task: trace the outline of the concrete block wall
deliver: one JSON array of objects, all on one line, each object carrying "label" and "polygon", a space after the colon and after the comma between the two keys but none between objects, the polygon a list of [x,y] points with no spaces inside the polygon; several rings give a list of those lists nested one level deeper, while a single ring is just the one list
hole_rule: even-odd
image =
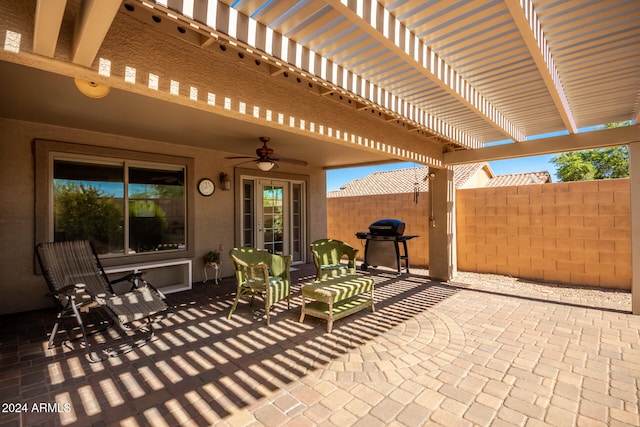
[{"label": "concrete block wall", "polygon": [[[457,249],[459,270],[508,275],[521,278],[590,286],[630,289],[631,282],[630,196],[628,179],[608,180],[490,188],[465,189],[457,191]],[[328,232],[330,237],[346,241],[359,248],[363,247],[353,233],[366,229],[371,222],[386,217],[400,219],[407,224],[406,234],[420,234],[420,238],[409,242],[409,254],[412,266],[428,266],[428,221],[429,213],[428,194],[421,194],[418,205],[414,203],[412,194],[335,198],[328,199]]]},{"label": "concrete block wall", "polygon": [[458,266],[460,270],[501,274],[547,281],[630,289],[631,274],[630,203],[629,184],[628,179],[617,179],[553,184],[459,190],[457,194]]},{"label": "concrete block wall", "polygon": [[421,237],[407,241],[409,260],[412,266],[428,266],[428,219],[429,213],[428,194],[422,192],[416,205],[414,201],[413,194],[405,194],[378,195],[362,197],[327,198],[327,219],[328,237],[344,241],[360,250],[357,258],[362,260],[364,253],[364,247],[365,241],[361,241],[354,236],[357,231],[367,231],[370,224],[375,221],[388,218],[398,219],[406,223],[405,235],[416,234]]}]

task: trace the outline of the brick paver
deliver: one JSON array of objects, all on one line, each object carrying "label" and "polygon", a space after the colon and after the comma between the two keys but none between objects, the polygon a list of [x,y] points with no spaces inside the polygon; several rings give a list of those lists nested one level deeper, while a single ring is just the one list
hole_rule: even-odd
[{"label": "brick paver", "polygon": [[0,317],[0,398],[3,403],[0,425],[162,425],[281,426],[352,425],[356,426],[417,425],[469,426],[604,425],[636,426],[640,424],[640,317],[623,310],[599,309],[561,301],[545,301],[435,283],[420,275],[397,276],[370,269],[376,281],[376,312],[363,311],[336,322],[333,333],[327,334],[324,322],[312,318],[303,324],[298,323],[300,303],[299,284],[313,277],[308,265],[303,267],[296,275],[291,311],[281,304],[274,310],[271,326],[266,327],[260,305],[240,304],[232,320],[225,319],[235,290],[232,278],[225,278],[220,285],[196,284],[193,291],[169,295],[177,308],[175,316],[162,322],[152,343],[99,364],[89,364],[80,348],[44,350],[54,312],[46,311]]}]

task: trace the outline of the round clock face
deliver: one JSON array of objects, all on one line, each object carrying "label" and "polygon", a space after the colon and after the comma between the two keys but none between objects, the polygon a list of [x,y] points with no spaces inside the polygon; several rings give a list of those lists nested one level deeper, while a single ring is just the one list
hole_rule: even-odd
[{"label": "round clock face", "polygon": [[214,182],[210,179],[206,178],[199,180],[198,187],[198,191],[204,196],[208,196],[212,195],[215,191],[215,186]]}]

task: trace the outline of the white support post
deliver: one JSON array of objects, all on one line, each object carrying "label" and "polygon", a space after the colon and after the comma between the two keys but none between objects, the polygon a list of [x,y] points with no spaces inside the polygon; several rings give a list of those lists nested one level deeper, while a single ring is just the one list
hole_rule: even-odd
[{"label": "white support post", "polygon": [[432,204],[430,208],[429,231],[429,276],[434,279],[446,281],[453,279],[457,271],[455,198],[454,173],[452,169],[442,169],[430,168],[428,172],[434,174],[429,183],[430,200]]},{"label": "white support post", "polygon": [[640,142],[634,142],[629,144],[629,167],[630,194],[631,236],[631,252],[632,274],[631,292],[632,294],[632,314],[640,315]]}]

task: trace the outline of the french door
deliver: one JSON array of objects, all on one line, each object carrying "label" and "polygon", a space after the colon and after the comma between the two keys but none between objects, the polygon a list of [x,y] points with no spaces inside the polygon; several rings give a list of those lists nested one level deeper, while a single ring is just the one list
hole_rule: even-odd
[{"label": "french door", "polygon": [[[285,226],[289,223],[289,209],[287,209],[289,202],[288,186],[286,182],[259,180],[258,194],[257,225],[257,241],[258,247],[265,249],[272,253],[281,255],[289,253],[290,234],[289,227]],[[285,195],[287,199],[285,202]]]},{"label": "french door", "polygon": [[241,234],[242,246],[263,248],[274,254],[287,255],[293,255],[293,262],[304,262],[305,253],[304,248],[305,225],[304,182],[247,177],[242,177],[242,207],[241,217],[242,229]]}]

